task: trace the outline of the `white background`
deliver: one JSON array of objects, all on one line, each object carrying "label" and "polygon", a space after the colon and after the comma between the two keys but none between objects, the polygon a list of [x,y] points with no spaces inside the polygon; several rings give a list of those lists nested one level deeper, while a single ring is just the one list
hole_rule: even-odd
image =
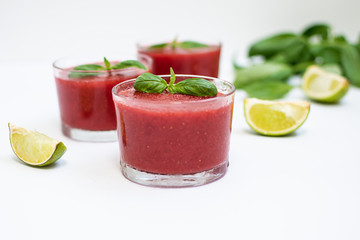
[{"label": "white background", "polygon": [[[0,239],[203,239],[304,240],[360,239],[360,159],[358,154],[360,126],[360,90],[353,87],[339,105],[312,104],[308,120],[296,133],[284,138],[263,137],[253,133],[246,124],[242,112],[244,92],[237,92],[230,155],[230,167],[226,176],[217,182],[202,187],[181,189],[162,189],[139,186],[126,180],[120,173],[118,143],[87,143],[72,141],[61,134],[56,92],[51,67],[52,61],[62,56],[96,51],[134,53],[136,42],[156,36],[165,40],[178,36],[193,36],[197,39],[219,39],[224,43],[220,77],[232,81],[231,58],[235,54],[245,61],[246,49],[253,40],[277,31],[300,31],[305,26],[315,21],[329,22],[336,32],[345,34],[354,42],[360,32],[360,2],[354,0],[332,1],[319,0],[287,1],[283,0],[229,1],[163,1],[159,0],[145,1],[52,1],[0,0],[0,67],[2,86],[0,90]],[[39,131],[63,141],[69,150],[54,166],[40,169],[26,166],[14,157],[9,144],[7,122]],[[300,89],[289,94],[288,99],[305,99]]]}]

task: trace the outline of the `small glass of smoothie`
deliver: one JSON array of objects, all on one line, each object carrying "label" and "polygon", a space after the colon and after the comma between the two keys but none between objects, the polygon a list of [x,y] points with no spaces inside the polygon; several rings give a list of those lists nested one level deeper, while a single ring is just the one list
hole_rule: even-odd
[{"label": "small glass of smoothie", "polygon": [[[63,134],[75,140],[84,141],[96,142],[117,141],[116,126],[116,118],[114,104],[112,97],[112,88],[119,83],[136,77],[147,71],[151,71],[152,61],[148,56],[142,55],[138,55],[138,59],[133,61],[126,59],[120,60],[119,56],[106,56],[109,60],[105,60],[104,56],[84,57],[71,57],[59,59],[53,63],[54,72],[61,118]],[[139,62],[141,64],[137,67],[125,63]],[[119,69],[111,69],[116,65]]]},{"label": "small glass of smoothie", "polygon": [[[134,89],[135,79],[126,81],[115,86],[112,91],[114,100],[117,118],[118,135],[120,151],[120,161],[123,175],[131,181],[144,185],[162,187],[178,187],[199,186],[216,180],[225,175],[228,165],[228,156],[230,139],[235,87],[230,83],[216,78],[188,75],[176,75],[176,83],[189,78],[202,78],[215,84],[218,91],[217,95],[213,97],[203,97],[187,95],[177,93],[173,94],[166,90],[161,93],[148,93],[140,92]],[[169,83],[170,75],[162,75],[161,77]]]},{"label": "small glass of smoothie", "polygon": [[207,76],[214,77],[218,77],[221,47],[221,43],[213,44],[202,43],[191,41],[177,41],[175,40],[171,42],[154,44],[138,44],[137,48],[139,54],[144,54],[150,56],[153,60],[153,74],[159,75],[168,74],[169,68],[172,67],[177,74],[187,74]]}]

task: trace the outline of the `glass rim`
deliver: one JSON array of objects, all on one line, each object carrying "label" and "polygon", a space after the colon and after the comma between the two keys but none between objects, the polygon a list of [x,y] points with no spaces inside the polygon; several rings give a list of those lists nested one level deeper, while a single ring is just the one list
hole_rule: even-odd
[{"label": "glass rim", "polygon": [[[150,41],[138,41],[136,44],[137,49],[149,49],[150,46],[158,44],[165,43],[171,44],[173,42],[171,41],[164,41],[162,42],[158,41],[154,41],[148,40]],[[208,47],[213,47],[217,47],[221,48],[222,46],[222,41],[220,40],[213,40],[208,42],[204,41],[198,41],[200,42],[208,45]],[[206,47],[200,47],[196,48],[181,48],[187,50],[192,50],[203,49],[208,48]],[[155,48],[150,50],[159,50]],[[185,40],[180,40],[180,42],[183,41]]]},{"label": "glass rim", "polygon": [[[103,70],[91,71],[79,70],[69,69],[69,67],[60,67],[58,62],[63,61],[69,59],[73,59],[77,57],[92,57],[92,55],[68,55],[70,56],[65,56],[57,59],[52,63],[52,67],[55,69],[62,71],[71,71],[81,73],[105,73],[109,72],[109,70]],[[144,66],[148,69],[143,69],[141,70],[149,71],[150,68],[151,70],[152,64],[153,59],[145,54],[140,53],[135,55],[135,59],[125,59],[128,60],[136,60],[144,64]],[[134,71],[133,67],[129,68],[117,69],[112,69],[110,70],[111,72],[116,73],[123,72],[130,72]],[[145,64],[143,62],[139,61],[138,56],[141,56],[141,58],[145,58],[149,62]],[[82,64],[79,65],[89,64],[93,64],[91,63],[86,63]],[[141,68],[137,68],[135,69],[139,69]]]},{"label": "glass rim", "polygon": [[[214,101],[225,98],[234,94],[236,90],[234,85],[230,82],[219,78],[212,77],[199,75],[183,74],[175,74],[176,77],[200,78],[209,79],[221,82],[227,84],[229,87],[229,92],[214,97],[202,98],[204,99],[190,100],[185,102],[177,102],[180,104],[184,104],[196,102],[209,102]],[[116,90],[119,86],[127,84],[136,80],[136,78],[133,78],[119,83],[112,88],[112,95],[119,98],[124,99],[130,99],[133,101],[144,101],[141,99],[135,99],[131,97],[118,94]],[[163,78],[169,78],[172,76],[170,75],[156,75]],[[148,101],[149,104],[152,104],[157,102],[158,101]],[[170,103],[172,104],[177,103],[176,101],[171,101]],[[160,101],[159,101],[160,104],[162,102]]]}]

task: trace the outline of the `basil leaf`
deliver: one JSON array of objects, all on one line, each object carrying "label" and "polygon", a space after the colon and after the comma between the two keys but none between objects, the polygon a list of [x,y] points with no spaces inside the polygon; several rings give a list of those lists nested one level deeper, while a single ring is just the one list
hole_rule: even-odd
[{"label": "basil leaf", "polygon": [[94,64],[88,64],[84,65],[81,65],[74,67],[74,70],[91,71],[105,71],[106,69],[106,68],[100,65]]},{"label": "basil leaf", "polygon": [[198,96],[207,96],[211,97],[217,95],[217,89],[215,85],[211,82],[201,78],[194,78],[186,79],[174,85],[176,78],[175,74],[172,68],[170,68],[171,75],[169,85],[168,85],[166,81],[160,77],[150,73],[143,73],[135,80],[134,87],[137,91],[148,93],[159,93],[163,92],[167,87],[171,94],[177,93]]},{"label": "basil leaf", "polygon": [[348,43],[348,42],[345,36],[343,35],[338,35],[334,37],[333,41],[337,43]]},{"label": "basil leaf", "polygon": [[174,89],[175,89],[177,93],[185,94],[186,95],[203,96],[207,96],[212,97],[217,95],[217,89],[215,85],[211,82],[201,78],[191,78],[178,82],[175,86],[174,84]]},{"label": "basil leaf", "polygon": [[[291,64],[296,64],[303,61],[307,61],[310,60],[310,51],[307,45],[304,41],[299,38],[294,38],[286,44],[288,45],[284,47],[275,57],[271,58],[271,60],[276,58],[277,62],[281,62]],[[278,60],[281,59],[281,61]]]},{"label": "basil leaf", "polygon": [[178,45],[180,48],[186,48],[184,49],[191,48],[201,48],[208,47],[208,45],[201,43],[193,41],[182,41],[184,42],[179,42]]},{"label": "basil leaf", "polygon": [[[102,74],[102,72],[85,72],[88,71],[105,71],[106,69],[106,68],[100,65],[94,64],[87,64],[85,65],[80,65],[73,68],[73,70],[78,70],[76,71],[71,71],[68,75],[69,78],[81,78],[90,76],[94,76]],[[84,72],[76,72],[78,71],[86,71]]]},{"label": "basil leaf", "polygon": [[301,35],[305,38],[308,39],[312,37],[317,36],[321,38],[322,40],[326,40],[329,39],[331,31],[331,29],[329,25],[325,24],[315,24],[308,27],[303,31]]},{"label": "basil leaf", "polygon": [[288,84],[284,83],[280,81],[269,80],[265,79],[266,80],[259,81],[244,87],[244,89],[249,97],[253,97],[266,100],[271,100],[283,98],[293,87]]},{"label": "basil leaf", "polygon": [[242,66],[241,66],[237,64],[235,58],[232,62],[233,68],[236,69],[242,69],[246,67]]},{"label": "basil leaf", "polygon": [[160,49],[165,47],[169,45],[169,43],[162,43],[158,44],[152,45],[148,48],[153,49]]},{"label": "basil leaf", "polygon": [[166,47],[167,46],[171,45],[171,48],[174,49],[177,47],[184,48],[184,49],[195,48],[202,48],[210,46],[202,43],[201,43],[193,41],[188,41],[178,42],[176,38],[170,43],[162,43],[153,45],[148,48],[151,49],[161,49]]},{"label": "basil leaf", "polygon": [[176,77],[174,72],[171,66],[170,68],[170,72],[171,76],[170,79],[169,86],[171,86],[175,83]]},{"label": "basil leaf", "polygon": [[167,82],[162,78],[153,74],[149,73],[143,73],[135,80],[134,87],[137,91],[148,93],[160,93],[164,91],[167,87]]},{"label": "basil leaf", "polygon": [[177,37],[175,37],[171,43],[171,48],[174,49],[176,48],[178,44],[177,39]]},{"label": "basil leaf", "polygon": [[326,45],[318,52],[317,57],[321,62],[321,64],[325,64],[332,63],[340,64],[341,60],[341,56],[339,47],[334,46],[330,45]]},{"label": "basil leaf", "polygon": [[176,89],[175,89],[174,85],[176,78],[175,74],[171,66],[170,69],[170,75],[171,73],[170,81],[168,85],[168,89],[170,93],[176,93]]},{"label": "basil leaf", "polygon": [[96,76],[102,74],[100,73],[94,73],[78,72],[72,71],[68,74],[68,78],[80,78],[92,76]]},{"label": "basil leaf", "polygon": [[141,69],[147,70],[147,69],[143,64],[138,61],[134,60],[125,60],[127,61],[123,61],[112,66],[112,69],[116,70],[117,69],[122,69],[126,68],[135,67]]},{"label": "basil leaf", "polygon": [[348,44],[341,46],[341,61],[342,67],[344,71],[345,76],[349,79],[350,82],[356,86],[360,87],[360,54],[354,46]]},{"label": "basil leaf", "polygon": [[310,62],[302,62],[297,64],[293,66],[293,73],[297,74],[301,74],[305,72],[307,68],[308,67],[315,64],[313,61],[308,61]]},{"label": "basil leaf", "polygon": [[289,65],[281,63],[270,62],[266,62],[259,65],[254,65],[247,68],[239,69],[235,69],[235,77],[234,86],[239,89],[249,84],[259,81],[267,79],[268,80],[285,80],[289,78],[292,74],[292,69]]},{"label": "basil leaf", "polygon": [[109,61],[104,57],[104,63],[105,65],[107,70],[111,70],[111,65]]},{"label": "basil leaf", "polygon": [[248,54],[250,56],[262,55],[263,56],[267,59],[272,57],[282,51],[290,45],[293,44],[294,41],[298,41],[298,37],[295,34],[291,33],[283,33],[268,37],[258,41],[251,45]]}]

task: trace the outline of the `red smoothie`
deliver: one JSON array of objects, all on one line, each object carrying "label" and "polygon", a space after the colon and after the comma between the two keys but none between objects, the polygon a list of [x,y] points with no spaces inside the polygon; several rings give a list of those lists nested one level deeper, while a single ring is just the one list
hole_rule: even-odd
[{"label": "red smoothie", "polygon": [[[171,94],[166,90],[160,94],[143,93],[136,91],[133,87],[134,81],[128,81],[113,88],[113,93],[118,122],[118,136],[122,161],[131,167],[140,171],[151,173],[171,175],[180,174],[193,174],[212,169],[228,161],[228,157],[233,105],[233,92],[225,94],[220,92],[214,97],[200,97],[178,94]],[[181,76],[176,79],[181,80]]]},{"label": "red smoothie", "polygon": [[101,131],[116,130],[116,118],[113,100],[111,91],[114,86],[119,83],[129,79],[135,78],[146,71],[135,67],[109,71],[97,71],[98,75],[81,77],[82,78],[69,78],[69,73],[73,71],[73,67],[61,69],[55,67],[55,77],[61,116],[62,123],[67,127],[84,130],[95,131]]},{"label": "red smoothie", "polygon": [[147,55],[153,59],[153,73],[157,75],[168,74],[171,66],[176,74],[190,74],[214,77],[218,77],[219,67],[219,62],[221,46],[219,45],[209,45],[208,47],[192,48],[187,49],[183,48],[177,47],[173,49],[170,45],[163,48],[158,49],[147,46],[138,46],[138,53]]}]

